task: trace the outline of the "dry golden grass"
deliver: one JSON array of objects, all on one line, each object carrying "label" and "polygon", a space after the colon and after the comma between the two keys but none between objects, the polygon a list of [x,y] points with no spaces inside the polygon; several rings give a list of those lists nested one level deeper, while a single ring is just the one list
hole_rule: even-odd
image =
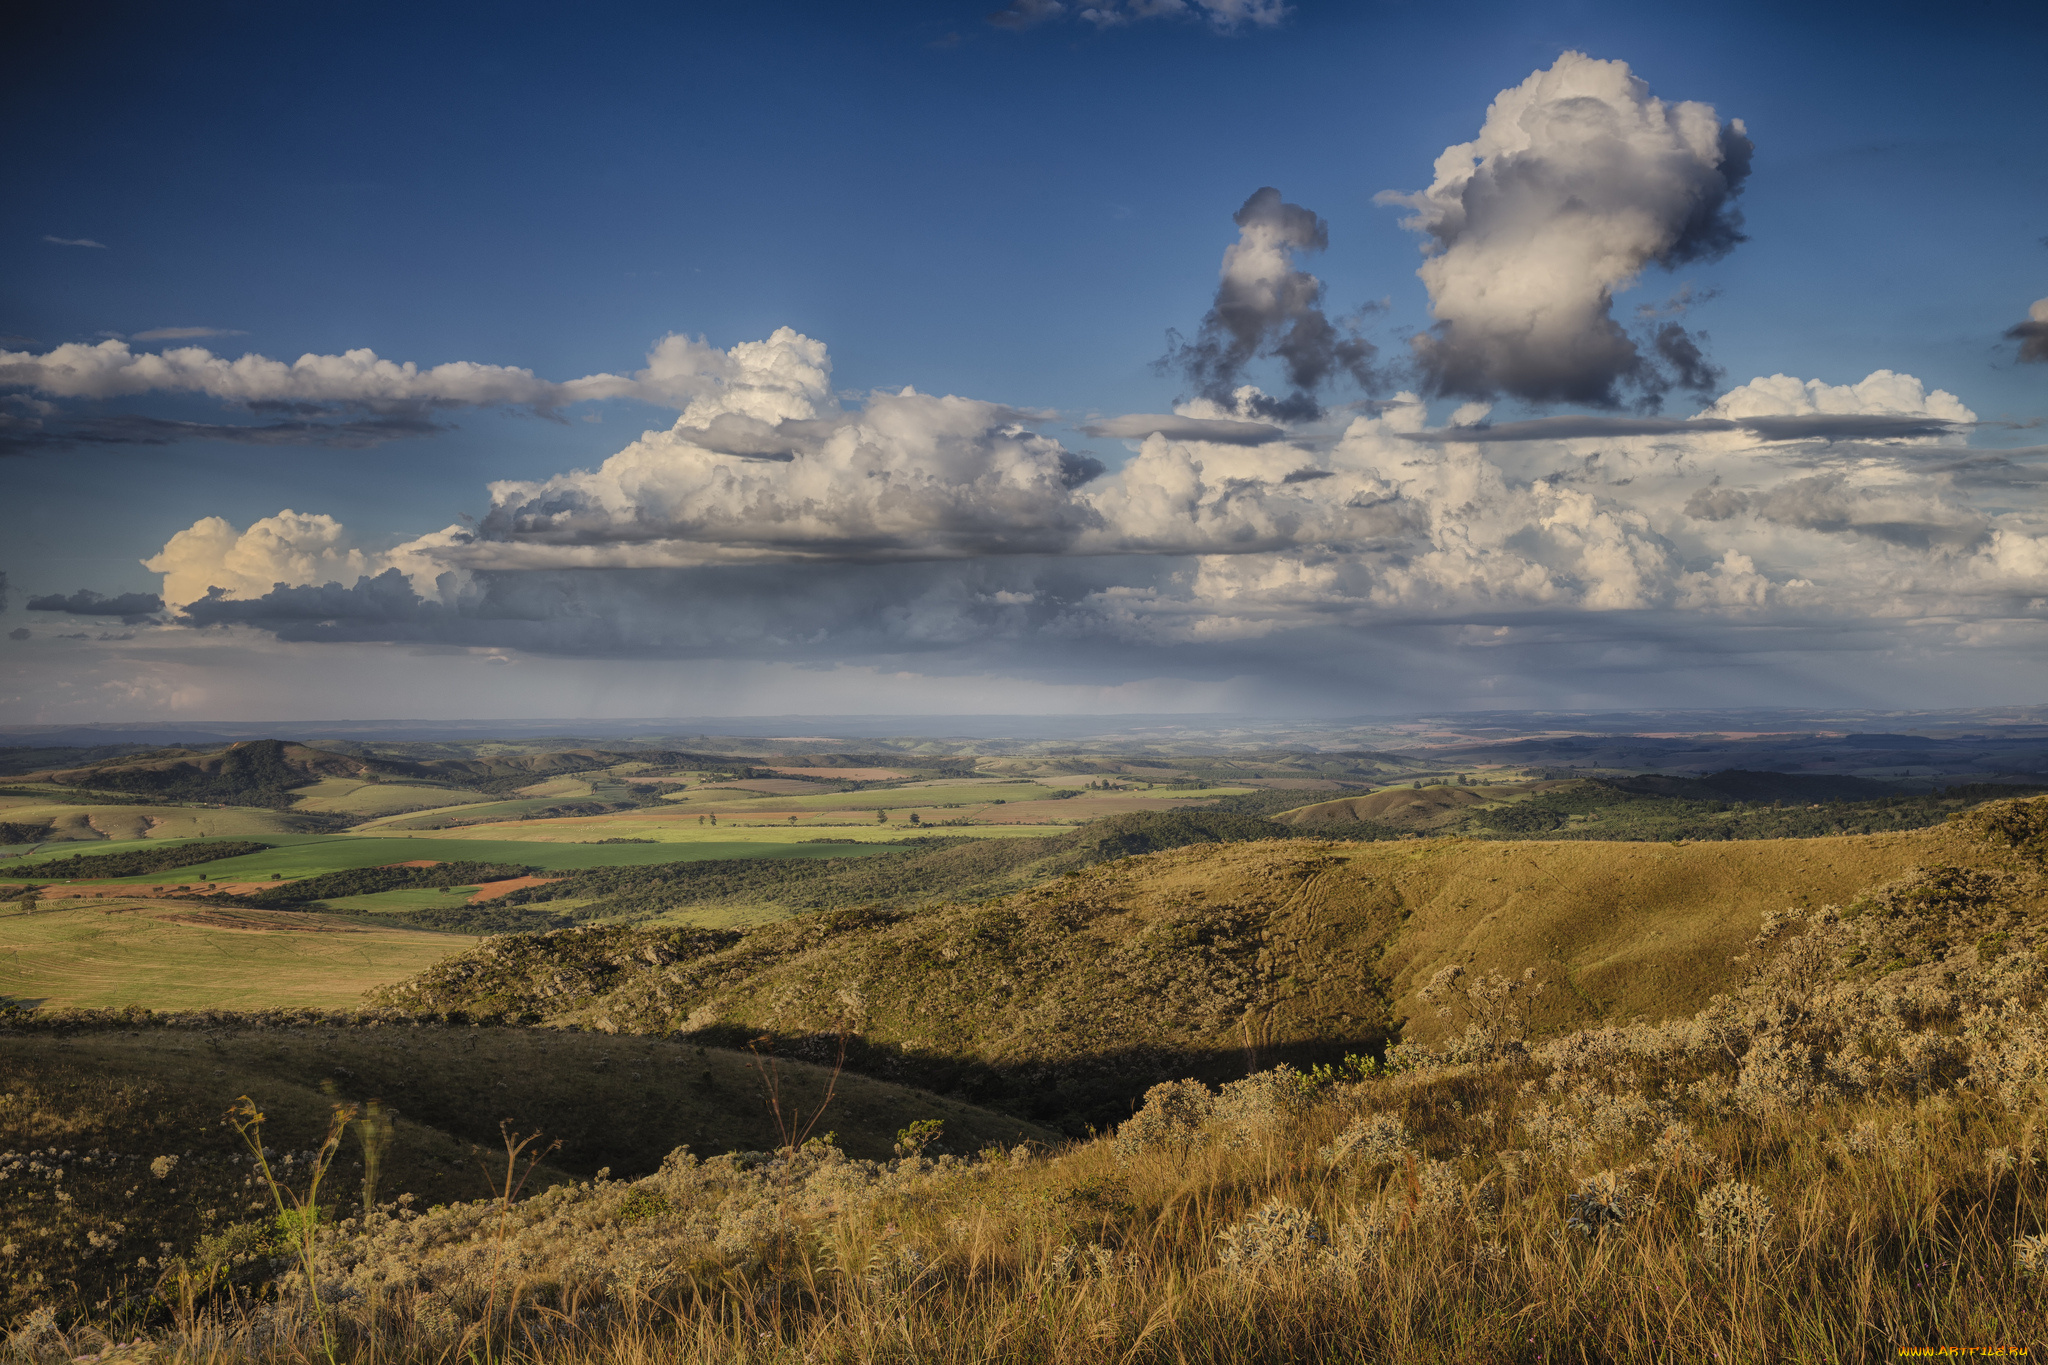
[{"label": "dry golden grass", "polygon": [[[487,1200],[423,1212],[401,1205],[331,1228],[310,1256],[325,1311],[316,1313],[290,1261],[272,1261],[274,1296],[184,1306],[190,1258],[158,1264],[166,1311],[141,1347],[165,1360],[292,1365],[321,1358],[323,1328],[341,1359],[364,1362],[895,1362],[946,1365],[1001,1361],[1118,1365],[1202,1362],[1881,1362],[1921,1349],[2014,1358],[2048,1349],[2048,1133],[2048,969],[2030,949],[1954,974],[1950,991],[1871,989],[1837,974],[1851,928],[1815,919],[1803,937],[1759,940],[1767,963],[1733,999],[1669,1028],[1600,1029],[1527,1049],[1504,1016],[1444,1055],[1409,1049],[1405,1073],[1356,1081],[1269,1071],[1215,1093],[1192,1083],[1161,1085],[1123,1131],[1057,1153],[985,1150],[977,1160],[859,1162],[822,1146],[708,1163],[680,1153],[647,1178],[563,1187],[518,1205]],[[94,1326],[29,1318],[13,1339],[22,1355],[55,1361],[137,1330],[107,1314]],[[1849,1040],[1888,1027],[1895,1051],[1864,1056]]]},{"label": "dry golden grass", "polygon": [[[1548,1031],[1634,1015],[1686,1015],[1741,978],[1736,958],[1767,915],[1803,905],[1841,904],[1924,863],[1986,861],[1992,854],[1941,829],[1894,835],[1683,845],[1437,841],[1358,844],[1302,840],[1200,845],[1104,864],[989,904],[945,906],[898,915],[802,916],[757,928],[731,947],[681,952],[650,937],[637,958],[627,930],[570,930],[543,940],[498,940],[388,993],[392,1002],[436,1009],[494,1010],[622,1032],[828,1034],[857,998],[871,1066],[915,1084],[952,1088],[1070,1127],[1122,1118],[1132,1081],[1164,1065],[1216,1079],[1253,1059],[1309,1061],[1379,1048],[1406,1021],[1406,1037],[1433,1039],[1437,1024],[1417,992],[1443,966],[1518,972],[1533,966],[1547,983],[1536,1025]],[[536,994],[530,982],[564,975],[591,982],[587,992]],[[587,979],[582,958],[589,953],[624,964]]]},{"label": "dry golden grass", "polygon": [[483,795],[431,784],[399,781],[366,782],[352,777],[328,777],[308,786],[293,789],[293,810],[341,813],[373,818],[440,808],[459,803],[481,803],[491,799]]},{"label": "dry golden grass", "polygon": [[406,978],[472,943],[460,936],[327,925],[331,932],[301,932],[306,917],[253,911],[236,911],[232,923],[213,907],[155,900],[107,899],[71,902],[53,899],[32,915],[0,910],[0,994],[51,1008],[246,1009],[271,1008],[349,1009],[371,988]]},{"label": "dry golden grass", "polygon": [[[1797,872],[1812,909],[1780,901],[1736,935],[1722,990],[1696,1010],[1530,1038],[1532,980],[1477,963],[1481,886],[1520,905],[1546,947],[1588,906],[1543,908],[1496,846],[1227,846],[1124,861],[998,906],[935,913],[918,938],[928,1002],[954,977],[983,973],[971,946],[1039,905],[1085,960],[1090,923],[1141,914],[1167,952],[1192,953],[1208,896],[1300,931],[1377,914],[1403,960],[1401,994],[1431,1021],[1386,1052],[1393,1075],[1366,1061],[1314,1076],[1280,1067],[1213,1090],[1193,1080],[1158,1084],[1119,1131],[1056,1152],[985,1147],[975,1158],[860,1160],[819,1145],[709,1161],[680,1152],[642,1179],[561,1186],[536,1199],[382,1209],[319,1234],[305,1269],[274,1259],[265,1293],[203,1300],[186,1293],[206,1258],[166,1253],[136,1270],[157,1276],[156,1316],[111,1304],[83,1321],[31,1314],[9,1340],[17,1355],[53,1363],[144,1333],[125,1358],[275,1365],[327,1358],[365,1362],[1075,1362],[1079,1365],[1215,1362],[1888,1361],[1921,1351],[2016,1358],[2048,1349],[2048,800],[1989,808],[1923,835],[1773,843],[1771,861],[1722,876],[1691,847],[1630,848],[1599,895],[1658,895],[1707,925],[1758,876]],[[1554,979],[1535,1003],[1591,1012],[1601,1006]],[[1591,926],[1584,941],[1612,949],[1641,927],[1623,918]],[[800,1013],[799,977],[784,973],[774,999]],[[1094,1002],[1125,1013],[1165,1001],[1157,994]],[[591,1041],[628,1051],[660,1045],[624,1038]],[[444,1103],[484,1114],[473,1093]],[[46,1163],[22,1179],[54,1187]]]},{"label": "dry golden grass", "polygon": [[1307,804],[1274,817],[1284,822],[1305,826],[1327,823],[1370,822],[1417,830],[1438,826],[1475,807],[1525,797],[1540,791],[1571,784],[1559,781],[1484,784],[1471,787],[1438,784],[1418,789],[1402,785],[1362,795]]},{"label": "dry golden grass", "polygon": [[120,841],[144,839],[253,837],[294,831],[300,827],[284,812],[250,808],[171,805],[81,805],[28,802],[7,807],[0,815],[7,821],[33,825],[48,822],[52,831],[46,841]]},{"label": "dry golden grass", "polygon": [[[380,1198],[408,1195],[422,1206],[484,1197],[492,1179],[472,1149],[497,1147],[501,1120],[559,1143],[529,1182],[530,1193],[610,1170],[629,1179],[651,1174],[678,1144],[706,1153],[772,1148],[785,1140],[764,1096],[763,1060],[747,1053],[573,1033],[429,1026],[345,1027],[276,1015],[162,1023],[142,1020],[0,1035],[0,1246],[11,1246],[9,1285],[0,1290],[0,1327],[39,1300],[74,1311],[155,1281],[134,1271],[138,1255],[156,1261],[163,1243],[188,1252],[196,1237],[263,1215],[247,1206],[264,1198],[222,1165],[240,1149],[221,1116],[242,1095],[256,1097],[269,1117],[265,1141],[285,1152],[317,1146],[335,1099],[380,1100],[397,1115],[395,1141],[384,1159]],[[876,1080],[785,1059],[769,1062],[785,1117],[863,1156],[887,1156],[897,1131],[915,1120],[936,1120],[965,1147],[1052,1139],[1034,1125]],[[92,1157],[46,1163],[71,1169],[51,1187],[9,1161],[36,1152]],[[360,1203],[357,1168],[325,1200],[349,1210]],[[152,1160],[169,1155],[184,1172],[169,1180],[141,1174]]]}]

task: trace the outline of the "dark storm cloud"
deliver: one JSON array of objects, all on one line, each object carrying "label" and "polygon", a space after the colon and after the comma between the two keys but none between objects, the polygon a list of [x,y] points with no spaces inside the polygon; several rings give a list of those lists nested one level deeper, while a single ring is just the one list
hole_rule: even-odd
[{"label": "dark storm cloud", "polygon": [[1926,416],[1878,414],[1824,414],[1683,419],[1609,416],[1594,414],[1564,416],[1402,433],[1402,439],[1426,444],[1523,442],[1553,440],[1669,436],[1744,430],[1768,442],[1911,439],[1946,435],[1968,424]]},{"label": "dark storm cloud", "polygon": [[1257,397],[1248,406],[1255,416],[1281,421],[1310,421],[1322,412],[1315,392],[1342,374],[1368,390],[1379,383],[1372,366],[1376,348],[1348,326],[1333,323],[1322,310],[1322,282],[1294,265],[1296,253],[1327,249],[1328,225],[1309,209],[1283,201],[1279,190],[1267,186],[1255,192],[1234,216],[1241,238],[1226,251],[1219,286],[1211,309],[1191,342],[1174,336],[1161,366],[1182,371],[1200,395],[1228,409],[1238,408],[1236,389],[1249,382],[1248,369],[1260,358],[1278,359],[1292,392],[1283,398]]},{"label": "dark storm cloud", "polygon": [[277,587],[260,597],[238,600],[216,592],[183,608],[191,626],[251,626],[290,641],[404,642],[499,648],[584,657],[765,658],[807,662],[1012,646],[1025,652],[1096,647],[1059,627],[1071,605],[1111,582],[1146,584],[1166,575],[1165,563],[1126,564],[1113,575],[1097,561],[1021,558],[945,564],[848,564],[824,575],[804,565],[754,565],[677,569],[487,572],[474,575],[474,588],[453,606],[421,597],[395,569],[345,585]]},{"label": "dark storm cloud", "polygon": [[1676,322],[1668,322],[1656,328],[1650,337],[1652,348],[1663,363],[1663,372],[1673,387],[1702,395],[1711,394],[1725,378],[1725,370],[1709,361],[1699,343],[1703,336],[1694,334]]},{"label": "dark storm cloud", "polygon": [[1521,442],[1578,439],[1676,435],[1702,431],[1724,431],[1737,429],[1737,423],[1723,419],[1672,419],[1652,417],[1613,417],[1597,415],[1571,415],[1495,424],[1479,424],[1401,434],[1403,439],[1424,444]]},{"label": "dark storm cloud", "polygon": [[1950,457],[1947,462],[1925,466],[1927,473],[1945,476],[1958,488],[1979,488],[2028,489],[2048,486],[2048,469],[2032,463],[2048,460],[2048,445],[1997,450],[1963,452],[1945,447],[1941,453]]},{"label": "dark storm cloud", "polygon": [[26,602],[26,609],[32,611],[64,612],[72,615],[120,617],[124,624],[138,624],[165,609],[162,599],[157,594],[131,592],[109,597],[88,589],[83,589],[68,596],[55,594],[33,597]]},{"label": "dark storm cloud", "polygon": [[1130,414],[1081,424],[1079,429],[1091,437],[1119,439],[1141,439],[1156,432],[1172,440],[1197,441],[1226,445],[1255,446],[1271,443],[1287,436],[1283,428],[1266,423],[1221,419],[1192,418],[1173,414]]},{"label": "dark storm cloud", "polygon": [[363,449],[391,441],[439,434],[452,428],[415,416],[391,416],[335,422],[291,421],[256,425],[186,422],[129,414],[48,424],[38,418],[0,414],[0,455],[24,455],[89,446],[164,446],[198,439],[262,446],[300,445],[341,449]]},{"label": "dark storm cloud", "polygon": [[[2048,363],[2048,318],[2031,318],[2005,331],[2004,336],[2019,343],[2017,359],[2024,363]],[[2037,303],[2036,310],[2048,314],[2048,309]]]},{"label": "dark storm cloud", "polygon": [[1292,12],[1284,0],[1098,0],[1064,5],[1057,0],[1015,0],[1008,6],[985,16],[985,23],[1017,32],[1068,15],[1102,29],[1117,28],[1141,21],[1158,19],[1205,20],[1218,32],[1233,33],[1243,27],[1268,28],[1278,25]]},{"label": "dark storm cloud", "polygon": [[985,22],[992,26],[1015,31],[1027,29],[1059,17],[1066,7],[1057,0],[1014,0],[1010,5],[986,15]]},{"label": "dark storm cloud", "polygon": [[1990,528],[1985,516],[1975,510],[1944,501],[1930,490],[1858,489],[1843,474],[1831,473],[1797,479],[1757,493],[1714,487],[1699,489],[1686,502],[1685,514],[1702,521],[1723,521],[1747,513],[1777,525],[1832,534],[1850,533],[1918,551],[1969,549],[1983,542]]},{"label": "dark storm cloud", "polygon": [[1818,413],[1781,416],[1759,416],[1737,419],[1740,426],[1767,441],[1834,440],[1887,440],[1920,438],[1946,435],[1964,424],[1934,417],[1884,414],[1840,414]]}]

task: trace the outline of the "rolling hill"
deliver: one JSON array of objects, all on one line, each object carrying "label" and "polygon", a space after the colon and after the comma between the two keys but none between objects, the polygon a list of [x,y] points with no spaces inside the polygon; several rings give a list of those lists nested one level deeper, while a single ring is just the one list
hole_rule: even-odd
[{"label": "rolling hill", "polygon": [[268,738],[241,742],[210,752],[175,749],[114,758],[81,767],[51,769],[29,775],[29,780],[63,786],[148,796],[169,802],[203,802],[226,805],[285,808],[293,803],[291,792],[330,777],[363,777],[384,772],[390,765]]},{"label": "rolling hill", "polygon": [[1937,829],[1893,834],[1723,843],[1485,843],[1466,840],[1342,843],[1311,839],[1198,844],[1081,869],[993,902],[900,909],[839,908],[741,932],[610,926],[494,939],[377,995],[390,1006],[725,1042],[767,1034],[810,1049],[845,1029],[857,1033],[856,1067],[1070,1128],[1114,1121],[1153,1080],[1182,1074],[1224,1079],[1255,1063],[1325,1061],[1437,1030],[1418,993],[1441,968],[1536,974],[1549,983],[1535,1020],[1547,1032],[1609,1019],[1687,1014],[1741,977],[1737,959],[1769,913],[1843,905],[1939,866],[1969,877],[2010,877],[2011,851],[1983,833],[2000,810],[2048,811],[2041,802],[1996,805]]},{"label": "rolling hill", "polygon": [[[1854,776],[1726,770],[1697,779],[1656,774],[1397,788],[1268,811],[1269,818],[1307,830],[1343,831],[1353,838],[1374,827],[1389,832],[1452,834],[1484,839],[1729,840],[1804,837],[1926,828],[1981,803],[2048,792],[2042,785],[1975,783],[1918,791]],[[1238,806],[1244,799],[1232,797],[1219,805]],[[1262,805],[1275,805],[1274,794],[1265,794]]]}]

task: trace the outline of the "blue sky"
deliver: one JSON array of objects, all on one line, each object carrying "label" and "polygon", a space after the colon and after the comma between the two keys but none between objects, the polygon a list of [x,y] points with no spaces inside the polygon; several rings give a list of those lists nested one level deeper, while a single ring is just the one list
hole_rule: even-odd
[{"label": "blue sky", "polygon": [[[1402,372],[1408,337],[1433,323],[1414,232],[1378,192],[1423,190],[1443,149],[1476,136],[1490,101],[1573,50],[1626,63],[1657,97],[1741,120],[1756,151],[1738,201],[1747,242],[1620,292],[1616,317],[1689,285],[1697,302],[1683,317],[1731,388],[1773,373],[1845,387],[1887,368],[1954,396],[1974,418],[1941,439],[1976,450],[2039,446],[2039,419],[2048,366],[2018,363],[2008,332],[2048,290],[2048,192],[2039,91],[2048,27],[2037,5],[1721,7],[1709,14],[1632,4],[1293,4],[1273,23],[1216,24],[1197,8],[1105,27],[1066,10],[1027,27],[991,25],[981,4],[507,7],[119,6],[45,18],[18,58],[9,194],[0,206],[0,347],[27,357],[119,335],[137,352],[187,344],[283,359],[367,348],[390,360],[520,367],[552,381],[635,371],[658,338],[680,332],[724,350],[788,327],[828,345],[838,401],[902,387],[1054,413],[1039,435],[1118,474],[1139,446],[1078,430],[1087,417],[1168,411],[1192,384],[1155,368],[1169,328],[1197,332],[1246,196],[1266,185],[1327,222],[1328,250],[1301,252],[1333,319],[1385,300],[1361,325],[1387,374],[1374,397],[1415,391],[1433,428],[1461,405]],[[492,508],[486,484],[593,468],[679,408],[622,397],[572,403],[545,417],[492,405],[435,408],[437,433],[359,448],[189,439],[161,445],[43,443],[4,463],[16,507],[0,556],[15,596],[0,707],[16,718],[231,706],[305,715],[306,679],[346,674],[400,712],[459,650],[547,683],[491,683],[476,703],[531,715],[627,704],[588,681],[589,653],[633,658],[632,706],[655,714],[706,669],[856,670],[837,704],[769,710],[857,711],[884,676],[939,705],[960,678],[1013,679],[1022,708],[1100,705],[1103,687],[1140,701],[1354,711],[1405,700],[1329,680],[1302,691],[1290,650],[1327,657],[1327,636],[1480,703],[1656,700],[1688,672],[1679,637],[1730,661],[1724,684],[1759,703],[1835,682],[1839,661],[1754,645],[1768,618],[1796,629],[1819,607],[1766,597],[1749,619],[1685,615],[1682,580],[1735,552],[1664,528],[1669,583],[1604,605],[1583,568],[1557,578],[1574,592],[1404,600],[1396,609],[1183,635],[1054,619],[950,628],[942,647],[861,640],[783,651],[678,627],[600,646],[456,630],[444,639],[298,639],[261,613],[204,628],[170,615],[129,641],[54,641],[82,621],[23,612],[28,596],[164,590],[140,563],[202,517],[243,527],[287,508],[334,517],[370,555]],[[1861,628],[1900,606],[1868,603],[1842,629],[1878,667],[1828,700],[2018,701],[2036,653],[2027,553],[2006,549],[2002,606],[1909,608],[2003,631],[1982,697],[1959,695],[1925,654]],[[187,390],[69,397],[17,382],[15,418],[46,434],[117,416],[244,424],[278,417]],[[1527,668],[1471,667],[1438,637],[1502,624],[1550,632]],[[2024,480],[1973,493],[1978,538],[2039,535],[2039,486]],[[1060,600],[1148,590],[1192,561],[1139,563],[1123,548],[1125,572]],[[650,572],[703,569],[687,555],[662,570],[608,563],[625,595],[689,604],[695,588],[651,588]],[[1770,583],[1799,581],[1822,547],[1773,544]],[[1875,455],[1842,477],[1868,497],[1907,495]],[[1491,421],[1593,410],[1500,394]],[[1771,523],[1811,537],[1858,522],[1786,512]],[[1299,447],[1312,463],[1342,428],[1329,414]],[[1586,629],[1603,641],[1588,663],[1555,633]],[[1668,393],[1662,412],[1685,417],[1715,394]],[[139,691],[130,675],[170,670],[186,683]],[[1330,411],[1367,395],[1338,384],[1318,394]],[[262,675],[260,688],[221,687],[211,670]],[[1062,641],[1056,666],[1017,632]],[[145,333],[202,327],[220,334],[143,341]],[[758,592],[805,595],[799,573]],[[1638,644],[1661,663],[1616,666]],[[1278,392],[1273,364],[1243,375]]]}]

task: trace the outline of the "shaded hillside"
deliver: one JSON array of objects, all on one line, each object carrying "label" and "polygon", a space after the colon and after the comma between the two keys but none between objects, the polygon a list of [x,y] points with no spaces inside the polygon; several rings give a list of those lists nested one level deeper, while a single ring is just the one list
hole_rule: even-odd
[{"label": "shaded hillside", "polygon": [[[7,1245],[11,1272],[0,1280],[0,1323],[39,1298],[82,1309],[123,1283],[140,1255],[190,1254],[199,1239],[240,1223],[249,1246],[264,1248],[271,1213],[250,1201],[247,1151],[221,1117],[241,1095],[251,1096],[268,1116],[264,1137],[279,1156],[316,1147],[335,1100],[380,1100],[397,1116],[377,1187],[380,1202],[411,1194],[420,1207],[485,1196],[493,1186],[478,1154],[495,1149],[502,1175],[501,1120],[520,1133],[540,1132],[546,1161],[526,1186],[529,1194],[610,1171],[625,1178],[649,1175],[680,1145],[704,1155],[772,1149],[783,1144],[754,1055],[669,1042],[558,1032],[347,1021],[295,1014],[166,1016],[105,1012],[0,1021],[0,1072],[8,1076],[5,1103],[0,1103],[0,1149],[15,1158],[0,1206],[0,1242]],[[887,1158],[900,1130],[918,1120],[939,1120],[948,1151],[1053,1138],[1035,1125],[866,1077],[842,1075],[827,1106],[830,1071],[792,1059],[772,1064],[786,1114],[812,1117],[850,1154]],[[353,1216],[361,1202],[362,1146],[351,1132],[322,1195],[339,1215]],[[134,1276],[133,1289],[148,1290],[154,1272]],[[292,1157],[281,1158],[281,1172],[296,1182]]]},{"label": "shaded hillside", "polygon": [[1387,790],[1296,807],[1271,817],[1295,827],[1338,830],[1377,822],[1394,830],[1497,839],[1679,840],[1728,840],[1814,837],[1926,828],[1985,801],[2035,794],[2048,787],[2001,784],[1960,785],[1933,792],[1907,792],[1897,786],[1856,777],[1728,770],[1699,779],[1649,775]]},{"label": "shaded hillside", "polygon": [[443,783],[485,792],[509,791],[544,778],[599,771],[627,761],[658,767],[701,763],[714,768],[729,766],[731,759],[673,751],[632,752],[586,749],[421,760],[339,752],[276,739],[242,741],[215,751],[172,749],[124,755],[84,766],[49,769],[33,774],[34,780],[122,793],[138,793],[161,799],[276,806],[290,804],[290,792],[329,777],[365,779],[403,778]]},{"label": "shaded hillside", "polygon": [[1848,803],[1869,802],[1899,796],[1906,790],[1898,784],[1853,776],[1728,769],[1696,778],[1675,777],[1652,774],[1606,779],[1606,784],[1621,791],[1646,796],[1657,796],[1688,800],[1760,803]]},{"label": "shaded hillside", "polygon": [[118,758],[85,767],[48,770],[32,775],[33,779],[62,785],[144,796],[163,801],[280,808],[292,805],[292,791],[331,776],[363,777],[379,771],[388,765],[278,740],[245,741],[208,754],[185,750],[157,751],[140,756]]},{"label": "shaded hillside", "polygon": [[[2037,722],[2005,723],[1986,716],[1972,724],[1939,726],[1946,734],[1804,732],[1746,733],[1758,721],[1729,714],[1709,723],[1727,731],[1696,734],[1642,733],[1629,726],[1607,734],[1581,733],[1463,744],[1433,751],[1451,765],[1501,764],[1550,770],[1554,776],[1572,776],[1570,769],[1615,770],[1655,770],[1701,774],[1728,769],[1768,769],[1805,775],[1857,774],[1883,779],[1940,774],[2023,775],[2037,777],[2048,771],[2048,735]],[[1635,725],[1653,721],[1651,716],[1638,716]],[[1479,718],[1467,715],[1466,724],[1479,724]],[[1647,728],[1662,732],[1664,725],[1651,723]]]},{"label": "shaded hillside", "polygon": [[1309,840],[1206,844],[1098,865],[990,904],[813,914],[735,935],[657,927],[585,929],[491,940],[377,996],[387,1004],[721,1041],[770,1034],[815,1051],[842,1029],[856,1034],[855,1066],[1068,1127],[1112,1121],[1153,1081],[1185,1074],[1227,1078],[1255,1061],[1320,1061],[1382,1046],[1408,1020],[1426,1038],[1436,1025],[1416,994],[1441,967],[1537,973],[1552,986],[1540,1000],[1537,1026],[1550,1031],[1607,1018],[1688,1013],[1738,978],[1737,958],[1766,915],[1801,906],[1844,905],[1927,864],[1997,869],[2013,854],[1958,825],[1910,834],[1719,844],[1334,843]]},{"label": "shaded hillside", "polygon": [[1636,782],[1677,785],[1685,780],[1663,779],[1596,780],[1565,790],[1549,790],[1519,804],[1477,811],[1449,827],[1474,837],[1617,840],[1729,840],[1815,837],[1833,834],[1866,834],[1931,827],[1982,802],[2039,792],[2045,788],[1982,784],[1927,794],[1886,796],[1875,800],[1811,802],[1719,799],[1710,788],[1675,796],[1632,789]]},{"label": "shaded hillside", "polygon": [[105,761],[125,759],[149,752],[151,745],[129,743],[94,746],[0,746],[0,775],[17,776],[58,767],[77,767]]}]

